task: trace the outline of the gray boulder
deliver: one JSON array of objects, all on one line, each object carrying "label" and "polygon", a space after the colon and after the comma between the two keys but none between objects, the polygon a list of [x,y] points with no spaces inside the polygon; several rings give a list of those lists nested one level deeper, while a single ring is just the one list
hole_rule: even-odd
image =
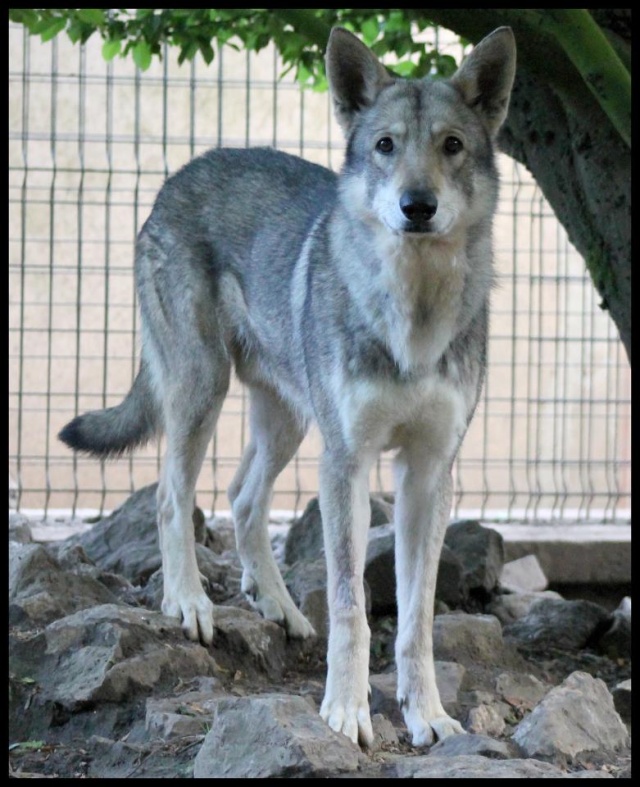
[{"label": "gray boulder", "polygon": [[142,489],[131,495],[122,506],[100,521],[85,533],[68,539],[68,543],[79,544],[94,563],[102,568],[111,572],[121,574],[132,582],[144,581],[161,566],[161,561],[156,520],[157,512],[156,496],[157,484],[153,484]]},{"label": "gray boulder", "polygon": [[538,559],[535,555],[528,555],[505,563],[502,569],[499,582],[501,587],[516,592],[538,592],[546,590],[548,585],[548,581]]},{"label": "gray boulder", "polygon": [[512,623],[528,614],[535,603],[543,599],[551,599],[562,600],[562,596],[554,591],[547,590],[535,592],[510,592],[495,594],[484,610],[488,613],[494,615],[505,625]]},{"label": "gray boulder", "polygon": [[516,728],[513,738],[528,756],[564,764],[587,752],[617,750],[628,743],[628,731],[615,708],[613,699],[604,682],[585,673],[577,671],[568,676],[562,684],[551,689],[542,701]]},{"label": "gray boulder", "polygon": [[445,661],[455,661],[471,667],[480,664],[494,665],[499,664],[506,666],[513,662],[516,657],[512,648],[503,641],[502,628],[497,618],[490,615],[474,615],[461,612],[455,612],[435,616],[434,622],[434,653],[437,659]]},{"label": "gray boulder", "polygon": [[504,779],[529,778],[564,778],[568,777],[561,769],[552,764],[531,759],[518,759],[498,760],[476,754],[467,754],[447,757],[420,756],[398,760],[387,769],[387,774],[400,778],[411,778],[448,779],[452,778],[483,779],[499,778]]},{"label": "gray boulder", "polygon": [[[292,565],[299,560],[315,560],[324,555],[324,549],[322,523],[318,498],[316,497],[309,501],[302,515],[292,523],[285,542],[284,560],[286,564]],[[374,528],[392,521],[393,515],[393,507],[382,498],[375,496],[370,496],[371,516],[370,527]]]},{"label": "gray boulder", "polygon": [[194,778],[265,778],[319,776],[337,772],[351,773],[357,769],[360,749],[345,736],[330,729],[306,700],[298,696],[268,694],[259,696],[220,699],[215,704],[211,729],[206,736],[195,760]]},{"label": "gray boulder", "polygon": [[10,542],[9,555],[9,621],[14,624],[29,622],[43,625],[77,611],[99,604],[116,603],[118,599],[104,584],[94,577],[63,569],[42,545]]},{"label": "gray boulder", "polygon": [[630,597],[625,597],[619,606],[612,614],[605,631],[597,640],[595,647],[598,652],[607,656],[612,659],[630,659],[632,643],[631,634],[631,601]]},{"label": "gray boulder", "polygon": [[445,543],[462,563],[464,583],[469,593],[484,596],[491,593],[498,586],[504,563],[504,546],[502,536],[496,531],[481,525],[478,521],[466,520],[453,523],[448,527],[445,536]]},{"label": "gray boulder", "polygon": [[574,601],[551,599],[542,599],[533,605],[527,615],[504,628],[505,638],[512,640],[520,647],[530,648],[550,647],[572,651],[584,647],[608,619],[608,613],[603,607],[592,602],[580,600]]}]

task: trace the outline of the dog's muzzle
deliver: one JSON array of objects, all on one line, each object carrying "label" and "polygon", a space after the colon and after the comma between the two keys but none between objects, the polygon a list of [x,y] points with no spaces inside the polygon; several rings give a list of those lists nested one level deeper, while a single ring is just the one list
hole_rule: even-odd
[{"label": "dog's muzzle", "polygon": [[430,223],[437,210],[438,204],[437,198],[433,192],[429,190],[414,189],[405,191],[401,196],[399,202],[399,206],[407,221],[407,225],[403,228],[405,232],[427,232],[434,231]]}]

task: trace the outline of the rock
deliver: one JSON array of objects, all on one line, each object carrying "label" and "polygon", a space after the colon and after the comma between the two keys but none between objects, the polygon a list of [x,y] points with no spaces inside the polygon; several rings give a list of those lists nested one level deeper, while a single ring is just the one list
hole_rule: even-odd
[{"label": "rock", "polygon": [[[380,616],[396,612],[395,550],[395,526],[386,521],[391,512],[391,507],[384,501],[371,497],[372,519],[369,532],[364,575],[371,597],[371,614]],[[291,566],[303,560],[308,565],[323,557],[322,524],[317,499],[313,499],[308,505],[300,519],[294,521],[288,534],[285,549],[285,563]],[[440,558],[436,590],[436,597],[450,606],[459,604],[464,600],[463,569],[462,564],[455,554],[445,545]],[[292,580],[292,591],[303,597],[307,593]],[[286,571],[287,578],[294,576]],[[295,580],[301,586],[303,580]]]},{"label": "rock", "polygon": [[384,746],[397,746],[399,742],[398,736],[392,723],[383,714],[376,713],[371,716],[372,727],[374,736],[374,743],[372,747],[374,751]]},{"label": "rock", "polygon": [[310,500],[301,516],[292,522],[286,541],[284,559],[286,564],[292,565],[299,560],[313,561],[324,556],[323,530],[318,498],[317,497]]},{"label": "rock", "polygon": [[39,682],[50,696],[64,707],[74,710],[87,703],[128,701],[136,694],[145,694],[161,685],[172,686],[177,682],[200,674],[211,675],[216,672],[216,664],[204,647],[186,640],[178,622],[157,613],[112,605],[103,605],[79,612],[50,624],[44,631],[47,647],[47,658]]},{"label": "rock", "polygon": [[247,676],[266,675],[272,680],[281,678],[286,665],[287,643],[285,630],[280,625],[264,619],[256,612],[228,606],[214,606],[214,640],[211,646],[211,651],[219,665],[233,674],[240,674]]},{"label": "rock", "polygon": [[68,539],[68,543],[81,545],[89,557],[96,565],[110,572],[124,575],[128,580],[134,583],[147,580],[161,565],[161,561],[156,520],[157,511],[156,498],[157,484],[152,484],[132,494],[121,507],[99,522],[88,532]]},{"label": "rock", "polygon": [[498,676],[495,683],[496,694],[511,706],[520,710],[530,710],[541,701],[550,688],[544,684],[534,676],[526,673],[509,673],[505,672]]},{"label": "rock", "polygon": [[440,556],[435,596],[437,601],[443,602],[446,606],[455,608],[465,601],[467,593],[463,565],[461,561],[451,548],[444,544]]},{"label": "rock", "polygon": [[[313,561],[324,555],[324,548],[321,513],[317,496],[309,501],[301,517],[293,521],[286,539],[284,558],[286,564],[292,565],[299,560]],[[370,496],[371,514],[370,528],[374,528],[392,521],[393,510],[389,503],[376,496]]]},{"label": "rock", "polygon": [[435,660],[436,681],[440,695],[441,701],[446,710],[449,708],[456,708],[459,698],[459,693],[461,689],[466,670],[463,665],[452,661]]},{"label": "rock", "polygon": [[29,543],[33,540],[30,526],[28,518],[21,514],[10,510],[9,513],[9,540],[20,543]]},{"label": "rock", "polygon": [[596,635],[594,646],[596,650],[612,659],[631,659],[631,601],[630,597],[625,597],[617,609],[612,614],[609,623],[601,637]]},{"label": "rock", "polygon": [[524,648],[549,647],[568,650],[576,650],[585,646],[598,628],[608,619],[608,612],[600,605],[587,601],[574,601],[543,599],[534,604],[526,616],[505,627],[504,636]]},{"label": "rock", "polygon": [[283,573],[283,577],[294,601],[300,610],[313,626],[318,637],[322,640],[327,640],[329,631],[329,616],[327,598],[327,574],[325,557],[322,557],[314,561],[300,560]]},{"label": "rock", "polygon": [[393,503],[383,497],[375,495],[370,496],[371,510],[371,517],[370,528],[376,528],[393,522],[394,518],[394,508]]},{"label": "rock", "polygon": [[174,701],[161,699],[147,699],[145,725],[151,739],[161,739],[165,741],[180,739],[188,736],[203,735],[209,730],[210,722],[209,716],[203,716],[198,713],[185,713],[182,706],[176,706]]},{"label": "rock", "polygon": [[512,623],[527,615],[530,611],[534,604],[543,599],[551,599],[562,600],[562,596],[558,593],[554,591],[541,591],[537,592],[516,592],[501,593],[494,596],[484,610],[488,613],[494,615],[505,625]]},{"label": "rock", "polygon": [[574,672],[559,686],[552,688],[543,700],[516,728],[513,738],[528,756],[563,764],[586,752],[613,751],[627,744],[628,738],[627,730],[615,708],[613,699],[604,682],[583,672]]},{"label": "rock", "polygon": [[207,529],[207,535],[205,545],[214,552],[218,554],[222,554],[230,550],[236,550],[235,531],[233,519],[224,517],[215,516],[206,523]]},{"label": "rock", "polygon": [[[370,709],[372,714],[378,713],[383,714],[393,722],[398,723],[403,723],[403,717],[396,698],[397,682],[397,672],[389,672],[370,675],[369,683],[371,691],[370,702]],[[458,709],[458,701],[459,693],[465,673],[465,669],[462,665],[453,662],[435,661],[436,681],[443,706],[448,713],[455,715]]]},{"label": "rock", "polygon": [[107,587],[92,576],[86,576],[63,570],[58,563],[48,552],[46,548],[38,544],[21,544],[10,542],[9,557],[9,607],[10,621],[16,624],[22,621],[40,624],[45,624],[69,614],[99,604],[114,603],[118,600]]},{"label": "rock", "polygon": [[502,664],[506,666],[513,658],[513,654],[508,646],[503,642],[501,625],[497,619],[490,615],[474,615],[461,612],[456,612],[436,616],[434,620],[434,653],[437,659],[458,662],[468,666],[479,664]]},{"label": "rock", "polygon": [[217,554],[207,547],[196,543],[196,558],[199,571],[208,582],[209,587],[205,587],[213,601],[217,603],[230,598],[241,592],[242,567],[239,558],[235,552],[222,555]]},{"label": "rock", "polygon": [[80,545],[74,545],[64,541],[59,544],[47,544],[47,551],[55,556],[60,567],[75,574],[91,578],[101,583],[113,593],[118,602],[133,606],[139,606],[138,591],[126,578],[121,575],[105,571],[93,563]]},{"label": "rock", "polygon": [[612,692],[615,708],[625,723],[631,723],[631,679],[628,679],[617,684]]},{"label": "rock", "polygon": [[269,694],[239,698],[224,698],[216,701],[211,728],[196,757],[194,768],[194,778],[269,778],[303,776],[320,776],[337,772],[354,772],[358,766],[359,748],[345,736],[330,729],[304,699],[297,696]]},{"label": "rock", "polygon": [[[136,579],[146,586],[135,588],[123,574],[95,562],[76,537],[61,544],[14,544],[10,545],[9,716],[11,766],[15,774],[89,778],[179,778],[192,776],[196,753],[207,735],[212,749],[203,746],[200,761],[205,777],[225,771],[243,778],[262,775],[261,767],[276,776],[328,778],[398,776],[433,778],[591,778],[630,777],[630,758],[626,747],[612,755],[588,747],[576,755],[560,752],[547,763],[524,759],[516,746],[489,740],[487,733],[504,737],[504,722],[512,725],[527,712],[533,720],[547,704],[550,688],[528,673],[533,670],[502,637],[499,621],[491,616],[460,613],[438,615],[434,624],[436,656],[448,659],[436,662],[436,677],[445,709],[455,718],[463,719],[471,735],[455,736],[433,746],[427,758],[408,752],[402,714],[396,701],[396,673],[371,675],[371,708],[375,743],[373,752],[362,752],[343,736],[334,734],[318,716],[325,678],[322,643],[287,641],[284,629],[251,611],[240,591],[241,568],[235,550],[219,536],[217,553],[199,543],[196,547],[199,567],[215,605],[216,638],[210,649],[186,640],[178,622],[138,606],[142,597],[160,604],[162,571]],[[565,698],[549,710],[549,718],[562,720],[567,707],[575,735],[597,737],[600,747],[610,745],[605,735],[619,730],[610,718],[612,700],[629,719],[630,682],[617,686],[607,708],[591,708],[599,681],[583,676],[589,681],[575,701]],[[556,653],[552,646],[538,665],[551,680],[579,664],[608,678],[628,676],[628,659],[613,662],[590,651]],[[298,562],[288,570],[306,604],[316,599],[319,616],[326,618],[324,557],[314,562]],[[591,648],[615,618],[630,622],[629,601],[596,626],[588,641]],[[530,615],[549,593],[497,595],[492,601],[518,599]],[[392,621],[385,619],[372,626],[383,664]],[[451,591],[465,600],[461,564],[454,555],[450,563],[459,573]],[[394,531],[383,521],[372,541],[380,542]],[[155,535],[155,512],[141,536],[142,542]],[[42,751],[22,749],[21,742],[46,741]],[[137,533],[132,527],[125,546],[135,553]],[[606,734],[588,729],[593,720],[605,726]],[[542,723],[555,743],[554,726],[545,718]],[[439,571],[438,586],[441,579],[449,550],[445,548]],[[274,680],[280,695],[260,694],[274,689]],[[573,774],[559,771],[568,761]],[[206,543],[213,542],[207,528]]]},{"label": "rock", "polygon": [[[228,552],[223,555],[218,554],[202,544],[196,544],[196,558],[199,571],[205,581],[203,586],[209,597],[215,604],[222,604],[232,599],[245,598],[241,591],[241,584],[242,570],[237,554]],[[162,568],[150,575],[142,588],[136,590],[137,601],[151,609],[160,610],[164,593]]]},{"label": "rock", "polygon": [[194,532],[196,544],[200,544],[204,545],[207,541],[208,535],[203,511],[196,505],[194,508],[192,516],[192,520],[194,527]]},{"label": "rock", "polygon": [[[492,704],[487,704],[483,703],[469,710],[467,720],[466,727],[467,731],[481,737],[488,736],[500,736],[505,731],[506,725],[502,714],[499,709]],[[483,753],[481,752],[468,751],[466,752],[461,751],[457,753]]]},{"label": "rock", "polygon": [[396,612],[395,550],[395,533],[393,524],[385,524],[369,530],[364,575],[371,592],[371,610],[374,615],[380,616]]},{"label": "rock", "polygon": [[535,592],[544,591],[548,585],[548,581],[538,560],[535,555],[528,555],[508,562],[504,564],[500,577],[499,583],[501,587],[516,592]]},{"label": "rock", "polygon": [[379,714],[383,715],[396,725],[404,723],[403,715],[399,706],[396,695],[397,687],[397,676],[396,672],[385,672],[387,673],[370,674],[369,679],[370,696],[369,701],[371,714]]},{"label": "rock", "polygon": [[217,679],[213,678],[204,678],[200,682],[209,681],[205,690],[191,690],[172,697],[156,698],[148,698],[146,702],[145,729],[150,739],[160,739],[169,741],[190,736],[205,735],[209,730],[216,700],[225,695],[223,689],[219,687]]},{"label": "rock", "polygon": [[43,631],[26,637],[10,636],[9,662],[12,687],[10,706],[10,728],[17,739],[33,739],[34,735],[49,738],[65,725],[71,730],[70,735],[78,735],[84,739],[93,733],[111,734],[115,725],[131,718],[131,704],[139,697],[162,692],[191,677],[214,674],[216,663],[201,645],[185,641],[180,625],[157,613],[110,604],[80,611],[49,624]]},{"label": "rock", "polygon": [[[380,616],[396,612],[395,542],[395,529],[393,524],[379,526],[370,530],[365,561],[364,577],[371,591],[371,611],[373,615]],[[442,550],[439,563],[435,598],[450,606],[456,606],[464,601],[463,567],[456,555],[445,545]]]},{"label": "rock", "polygon": [[425,778],[434,779],[465,778],[469,779],[480,778],[500,778],[504,779],[527,778],[564,778],[568,777],[561,769],[549,763],[526,759],[518,759],[498,760],[475,754],[446,757],[420,756],[396,760],[386,771],[384,775],[390,775],[400,778]]},{"label": "rock", "polygon": [[430,751],[430,756],[440,756],[453,757],[461,755],[480,755],[489,758],[503,760],[519,756],[515,746],[507,742],[497,741],[485,734],[472,734],[463,735],[453,735],[435,744]]},{"label": "rock", "polygon": [[504,548],[502,536],[496,531],[482,525],[476,521],[459,521],[448,526],[445,536],[445,543],[463,564],[463,579],[468,592],[483,597],[492,592],[498,584],[504,561]]}]

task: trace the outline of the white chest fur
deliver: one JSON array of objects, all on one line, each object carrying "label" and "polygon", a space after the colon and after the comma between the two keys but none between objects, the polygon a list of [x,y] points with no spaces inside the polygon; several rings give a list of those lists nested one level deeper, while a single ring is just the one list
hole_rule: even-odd
[{"label": "white chest fur", "polygon": [[345,441],[354,453],[369,452],[373,453],[402,446],[415,439],[423,441],[430,452],[444,458],[453,454],[466,428],[468,404],[463,391],[435,374],[414,382],[397,382],[389,380],[374,381],[361,379],[344,382],[334,388],[338,394],[340,420]]},{"label": "white chest fur", "polygon": [[380,274],[380,285],[387,291],[389,307],[384,316],[388,345],[403,371],[435,364],[451,341],[455,332],[467,270],[466,258],[461,248],[450,240],[442,241],[405,239],[388,244]]}]

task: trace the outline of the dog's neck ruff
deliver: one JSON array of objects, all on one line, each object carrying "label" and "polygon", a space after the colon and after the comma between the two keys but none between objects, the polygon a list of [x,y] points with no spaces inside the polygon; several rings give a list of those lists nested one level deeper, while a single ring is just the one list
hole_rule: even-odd
[{"label": "dog's neck ruff", "polygon": [[460,232],[453,236],[439,236],[396,234],[381,228],[369,235],[371,256],[349,267],[346,284],[365,321],[375,335],[388,349],[403,377],[420,375],[435,367],[442,355],[457,333],[457,326],[468,269],[464,233]]}]

